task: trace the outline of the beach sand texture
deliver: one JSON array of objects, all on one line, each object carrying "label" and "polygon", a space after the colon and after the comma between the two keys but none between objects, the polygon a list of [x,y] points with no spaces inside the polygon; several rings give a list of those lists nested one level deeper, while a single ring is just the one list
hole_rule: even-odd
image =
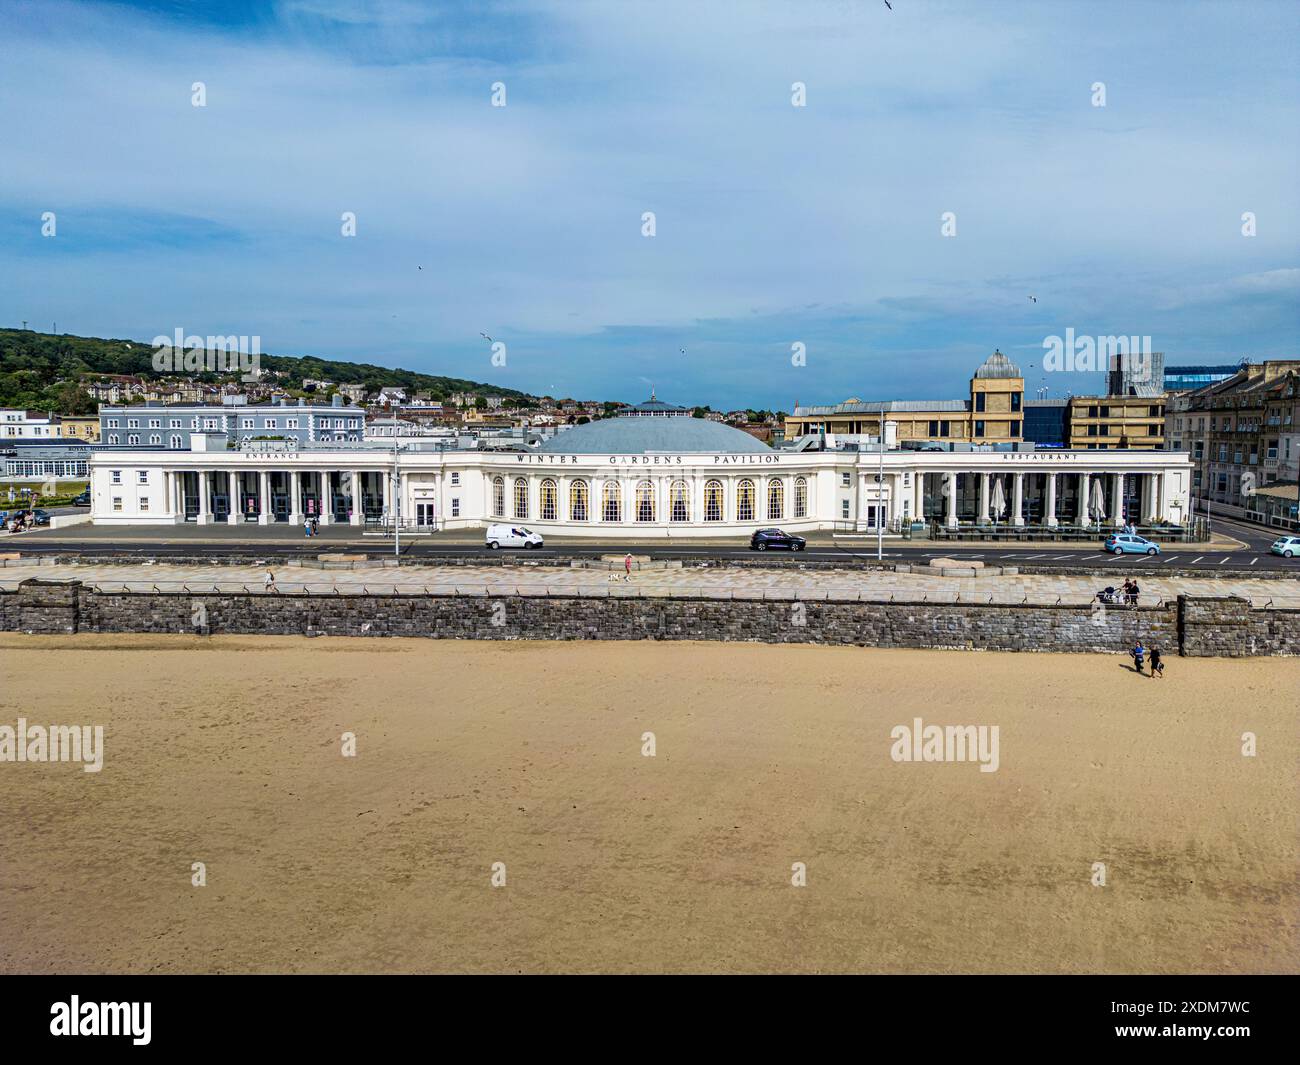
[{"label": "beach sand texture", "polygon": [[[1300,664],[1295,659],[1171,660],[1163,681],[1136,677],[1122,657],[690,643],[520,643],[361,639],[0,636],[0,724],[103,724],[106,761],[97,775],[70,764],[0,764],[0,970],[7,972],[1194,972],[1298,971],[1297,813]],[[999,765],[893,762],[890,730],[920,717],[925,724],[999,726]],[[191,886],[192,862],[206,863],[207,887]],[[1242,733],[1257,735],[1258,756],[1242,757]],[[357,757],[340,755],[345,731],[356,733]],[[796,862],[806,863],[807,887],[790,884]],[[1106,863],[1106,887],[1093,886],[1094,862]],[[496,862],[505,863],[505,887],[490,886]],[[655,757],[642,755],[644,732],[654,733]]]}]

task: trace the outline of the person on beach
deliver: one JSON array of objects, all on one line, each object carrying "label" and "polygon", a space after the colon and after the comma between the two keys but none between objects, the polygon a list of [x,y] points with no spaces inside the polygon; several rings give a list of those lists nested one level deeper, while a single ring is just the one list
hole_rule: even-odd
[{"label": "person on beach", "polygon": [[1132,649],[1131,654],[1135,664],[1135,672],[1140,675],[1142,674],[1144,665],[1145,649],[1139,640],[1134,648]]},{"label": "person on beach", "polygon": [[1163,662],[1160,653],[1158,649],[1152,648],[1150,653],[1151,678],[1158,676],[1163,677]]}]

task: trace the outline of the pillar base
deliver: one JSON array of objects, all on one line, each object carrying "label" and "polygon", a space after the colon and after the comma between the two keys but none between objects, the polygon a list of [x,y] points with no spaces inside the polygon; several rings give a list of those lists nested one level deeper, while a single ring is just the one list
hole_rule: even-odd
[{"label": "pillar base", "polygon": [[1024,527],[1026,521],[1022,518],[1014,518],[1011,523],[1013,527]]},{"label": "pillar base", "polygon": [[233,526],[238,525],[240,522],[239,514],[231,514],[226,517],[226,524]]},{"label": "pillar base", "polygon": [[1054,528],[1059,526],[1059,522],[1057,518],[1053,516],[1047,518],[1045,523],[1047,527]]},{"label": "pillar base", "polygon": [[215,520],[213,516],[209,514],[201,514],[196,517],[196,524],[201,525],[207,525],[214,524]]},{"label": "pillar base", "polygon": [[257,524],[263,526],[271,524],[270,517],[268,514],[263,513],[258,515]]}]

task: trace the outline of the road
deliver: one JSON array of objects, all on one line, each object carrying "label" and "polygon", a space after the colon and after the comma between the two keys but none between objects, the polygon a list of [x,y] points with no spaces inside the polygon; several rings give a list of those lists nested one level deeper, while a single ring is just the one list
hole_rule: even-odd
[{"label": "road", "polygon": [[[59,530],[45,529],[0,539],[0,550],[20,550],[23,554],[148,555],[156,558],[235,555],[246,558],[278,558],[311,556],[328,551],[364,552],[376,556],[392,553],[392,539],[362,533],[347,525],[322,528],[320,536],[308,539],[286,525],[120,527],[79,525]],[[923,562],[934,557],[952,557],[1018,567],[1075,565],[1103,569],[1142,569],[1185,568],[1216,570],[1243,569],[1300,575],[1300,558],[1286,559],[1267,553],[1275,533],[1226,519],[1215,519],[1215,531],[1241,542],[1242,549],[1167,546],[1160,556],[1104,554],[1099,544],[945,544],[936,542],[885,540],[885,560]],[[611,541],[552,537],[544,548],[526,557],[575,558],[629,552],[658,559],[755,559],[744,540],[718,539]],[[472,529],[428,535],[402,534],[402,557],[413,560],[499,556],[483,547],[482,533]],[[810,535],[807,550],[791,559],[851,563],[876,559],[876,541],[869,537],[837,537],[824,533]],[[767,559],[780,565],[777,553],[768,552]]]}]

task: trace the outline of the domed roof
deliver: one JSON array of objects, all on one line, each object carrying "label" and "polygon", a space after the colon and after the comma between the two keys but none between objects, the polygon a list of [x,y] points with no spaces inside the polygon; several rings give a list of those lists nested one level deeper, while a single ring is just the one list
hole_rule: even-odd
[{"label": "domed roof", "polygon": [[1020,371],[1001,351],[995,350],[976,371],[974,376],[978,379],[1006,379],[1023,377]]},{"label": "domed roof", "polygon": [[717,454],[758,453],[771,451],[767,445],[744,431],[706,419],[681,416],[653,417],[621,416],[592,422],[563,431],[539,446],[538,451],[544,453],[618,455],[654,453]]}]

